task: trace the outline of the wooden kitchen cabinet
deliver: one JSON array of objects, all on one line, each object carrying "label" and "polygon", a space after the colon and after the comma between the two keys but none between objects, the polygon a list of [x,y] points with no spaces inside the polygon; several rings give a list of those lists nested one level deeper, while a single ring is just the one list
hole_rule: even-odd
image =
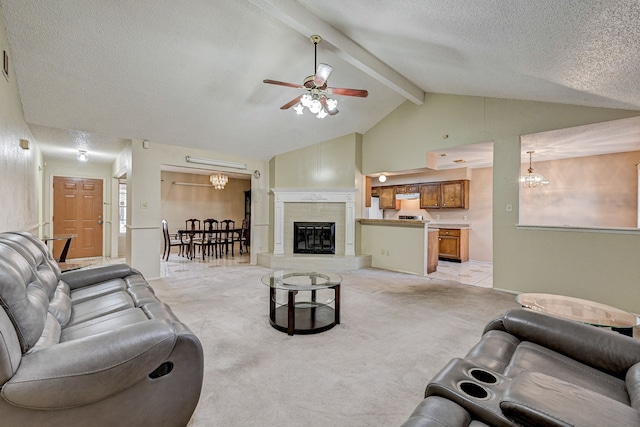
[{"label": "wooden kitchen cabinet", "polygon": [[469,209],[469,180],[460,180],[458,181],[450,181],[441,183],[442,204],[442,208],[456,208]]},{"label": "wooden kitchen cabinet", "polygon": [[420,208],[425,209],[439,209],[440,205],[441,183],[426,183],[419,185],[420,199]]},{"label": "wooden kitchen cabinet", "polygon": [[423,209],[469,209],[469,180],[458,180],[456,181],[451,181],[427,183],[420,185],[420,207]]},{"label": "wooden kitchen cabinet", "polygon": [[457,229],[439,228],[439,258],[445,260],[464,262],[469,261],[469,229]]},{"label": "wooden kitchen cabinet", "polygon": [[407,184],[406,187],[406,193],[419,193],[419,184]]},{"label": "wooden kitchen cabinet", "polygon": [[383,186],[385,187],[380,187],[379,192],[380,203],[379,204],[380,209],[399,209],[400,202],[395,200],[396,190],[395,186]]},{"label": "wooden kitchen cabinet", "polygon": [[438,260],[439,256],[439,234],[438,230],[434,229],[428,229],[427,252],[427,275],[437,271]]},{"label": "wooden kitchen cabinet", "polygon": [[374,197],[379,197],[379,192],[381,187],[371,187],[371,196]]}]

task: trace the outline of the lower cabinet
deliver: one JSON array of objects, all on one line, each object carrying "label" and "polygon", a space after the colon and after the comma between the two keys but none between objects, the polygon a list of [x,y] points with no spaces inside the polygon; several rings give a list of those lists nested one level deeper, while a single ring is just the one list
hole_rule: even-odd
[{"label": "lower cabinet", "polygon": [[428,233],[427,264],[427,274],[437,271],[438,260],[439,256],[439,234],[438,230],[434,230],[430,229]]},{"label": "lower cabinet", "polygon": [[439,258],[445,260],[463,262],[469,261],[469,229],[455,229],[439,228]]}]

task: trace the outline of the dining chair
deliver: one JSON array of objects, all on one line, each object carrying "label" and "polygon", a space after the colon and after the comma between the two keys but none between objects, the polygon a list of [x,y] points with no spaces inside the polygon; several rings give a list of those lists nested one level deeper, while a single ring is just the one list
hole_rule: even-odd
[{"label": "dining chair", "polygon": [[234,250],[233,235],[235,228],[235,221],[227,219],[220,221],[220,242],[219,242],[221,253],[223,247],[225,254],[228,254],[228,248],[231,244],[232,258],[234,255]]},{"label": "dining chair", "polygon": [[243,244],[247,253],[249,252],[248,245],[249,227],[249,223],[247,219],[243,219],[241,227],[237,232],[233,233],[233,243],[238,242],[239,246],[240,254],[243,255]]},{"label": "dining chair", "polygon": [[176,234],[169,233],[168,224],[167,220],[163,218],[162,223],[162,228],[164,240],[164,247],[163,254],[162,258],[168,261],[171,248],[172,247],[176,246],[180,248],[179,255],[183,256],[185,252],[185,249],[188,244],[183,241],[181,236],[179,239]]},{"label": "dining chair", "polygon": [[[185,229],[193,231],[201,231],[201,221],[198,219],[193,218],[185,220]],[[202,237],[200,233],[194,233],[191,237],[191,249],[195,251],[195,246],[201,244],[202,240]],[[195,253],[190,256],[193,257],[195,256]]]},{"label": "dining chair", "polygon": [[219,236],[218,238],[219,226],[219,221],[210,218],[203,221],[203,234],[202,238],[198,241],[194,241],[194,246],[200,246],[203,261],[205,259],[205,255],[211,255],[211,251],[213,250],[213,254],[216,259],[218,256]]}]

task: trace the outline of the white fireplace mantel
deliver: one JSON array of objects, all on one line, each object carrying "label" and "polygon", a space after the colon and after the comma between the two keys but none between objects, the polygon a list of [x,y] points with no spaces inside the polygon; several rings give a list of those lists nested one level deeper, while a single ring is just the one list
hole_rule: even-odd
[{"label": "white fireplace mantel", "polygon": [[274,255],[284,255],[284,212],[286,203],[345,203],[345,256],[355,256],[355,195],[358,189],[282,189],[272,188],[271,191],[274,195],[275,200],[274,205]]}]

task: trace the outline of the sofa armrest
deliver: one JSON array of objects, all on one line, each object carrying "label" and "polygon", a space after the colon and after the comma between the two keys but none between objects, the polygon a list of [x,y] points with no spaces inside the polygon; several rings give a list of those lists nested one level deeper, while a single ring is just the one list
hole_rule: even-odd
[{"label": "sofa armrest", "polygon": [[444,426],[459,427],[468,427],[472,420],[471,417],[466,410],[452,401],[442,397],[436,396],[429,396],[420,403],[413,412],[410,417],[401,427],[440,427]]},{"label": "sofa armrest", "polygon": [[491,321],[485,328],[485,333],[491,330],[502,330],[514,336],[523,341],[529,341],[545,347],[602,371],[623,379],[628,369],[640,361],[640,341],[605,329],[560,318],[526,309],[513,309]]},{"label": "sofa armrest", "polygon": [[562,427],[591,425],[596,426],[640,426],[640,414],[631,407],[611,398],[544,374],[532,372],[523,372],[515,377],[509,385],[500,403],[504,415],[523,426],[554,426]]},{"label": "sofa armrest", "polygon": [[58,344],[29,354],[25,354],[15,375],[2,388],[1,394],[5,401],[20,407],[38,409],[59,409],[79,406],[102,400],[116,394],[142,380],[152,381],[148,375],[166,361],[174,348],[178,335],[173,324],[164,320],[149,320],[85,338]]},{"label": "sofa armrest", "polygon": [[71,290],[118,278],[123,278],[136,272],[129,266],[125,264],[115,264],[113,265],[108,265],[92,268],[70,271],[61,274],[61,280],[68,284]]}]

